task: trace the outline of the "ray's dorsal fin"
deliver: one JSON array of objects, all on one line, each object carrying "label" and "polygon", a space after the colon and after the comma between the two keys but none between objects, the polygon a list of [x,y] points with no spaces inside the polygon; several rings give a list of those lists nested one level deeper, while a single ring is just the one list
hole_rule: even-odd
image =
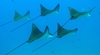
[{"label": "ray's dorsal fin", "polygon": [[60,38],[66,35],[76,33],[76,31],[79,29],[75,28],[74,30],[68,30],[64,28],[58,23],[56,24],[58,24],[58,28],[57,32],[58,36],[56,37]]},{"label": "ray's dorsal fin", "polygon": [[22,18],[22,15],[20,15],[15,9],[14,21],[15,22],[21,19],[19,18]]},{"label": "ray's dorsal fin", "polygon": [[28,41],[26,42],[30,43],[33,42],[33,41],[38,39],[41,38],[42,34],[43,36],[43,32],[40,31],[35,24],[32,24],[32,31]]}]

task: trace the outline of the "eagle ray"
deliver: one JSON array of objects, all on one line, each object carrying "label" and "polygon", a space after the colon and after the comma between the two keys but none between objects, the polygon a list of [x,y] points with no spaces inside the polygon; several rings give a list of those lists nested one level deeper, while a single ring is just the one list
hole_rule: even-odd
[{"label": "eagle ray", "polygon": [[54,12],[58,13],[59,12],[60,4],[57,4],[55,8],[52,10],[50,10],[46,8],[41,4],[40,5],[41,11],[41,15],[38,16],[26,22],[12,30],[10,31],[12,32],[23,26],[32,21],[36,19],[41,16],[45,16]]},{"label": "eagle ray", "polygon": [[[78,29],[77,28],[73,30],[68,30],[63,28],[63,26],[69,21],[65,22],[61,27],[58,23],[58,27],[57,31],[54,32],[53,35],[57,32],[58,33],[61,35],[62,34],[62,36],[61,37],[65,35],[67,35],[73,32],[76,32]],[[59,39],[59,35],[55,37],[42,45],[38,47],[31,51],[33,52],[41,48],[54,40],[58,37]],[[64,31],[66,31],[63,35],[63,33],[60,33]]]},{"label": "eagle ray", "polygon": [[[68,7],[68,10],[69,8],[71,18],[64,23],[61,28],[60,28],[56,31],[53,33],[53,35],[64,26],[71,20],[75,20],[81,16],[83,16],[87,14],[90,14],[95,7],[94,7],[90,10],[86,12],[80,12],[74,9],[75,8]],[[60,36],[57,36],[55,37],[49,41],[38,47],[31,51],[33,52],[41,48],[54,40],[58,37]],[[73,30],[75,31],[79,30],[77,29],[77,28]]]},{"label": "eagle ray", "polygon": [[1,25],[0,26],[1,27],[8,24],[12,22],[16,22],[20,20],[25,18],[25,17],[29,18],[30,12],[31,11],[27,11],[25,15],[24,16],[20,15],[16,10],[15,13],[14,20],[12,21],[7,22]]},{"label": "eagle ray", "polygon": [[43,37],[47,38],[51,38],[52,35],[49,30],[48,26],[47,25],[44,32],[42,32],[40,31],[35,24],[32,24],[32,29],[29,39],[18,46],[7,53],[5,54],[7,55],[14,51],[23,45],[27,43],[31,43],[36,40],[41,39]]},{"label": "eagle ray", "polygon": [[90,16],[92,11],[93,11],[95,7],[94,7],[88,11],[84,12],[80,12],[71,7],[68,7],[70,14],[71,17],[70,20],[76,20],[78,18],[83,17],[87,17],[85,16],[89,17]]}]

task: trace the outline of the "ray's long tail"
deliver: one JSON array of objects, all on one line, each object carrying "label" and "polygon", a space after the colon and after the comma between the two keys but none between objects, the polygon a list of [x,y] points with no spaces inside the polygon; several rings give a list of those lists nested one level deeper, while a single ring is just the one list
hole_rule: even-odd
[{"label": "ray's long tail", "polygon": [[4,26],[12,22],[13,21],[10,21],[5,23],[1,25],[0,26],[0,27]]},{"label": "ray's long tail", "polygon": [[7,55],[20,47],[26,43],[28,42],[26,40],[25,42],[15,48],[7,53],[5,54]]},{"label": "ray's long tail", "polygon": [[39,16],[40,18],[40,15],[26,22],[12,30],[10,31],[12,32],[23,26],[28,23],[38,18]]}]

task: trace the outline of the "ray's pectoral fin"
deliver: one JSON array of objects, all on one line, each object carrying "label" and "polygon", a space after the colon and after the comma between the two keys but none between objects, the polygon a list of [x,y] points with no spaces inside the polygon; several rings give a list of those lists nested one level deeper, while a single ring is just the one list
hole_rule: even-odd
[{"label": "ray's pectoral fin", "polygon": [[93,11],[95,7],[93,7],[93,8],[86,12],[81,12],[80,17],[82,16],[85,17],[90,17],[91,15],[92,10]]},{"label": "ray's pectoral fin", "polygon": [[82,12],[80,12],[71,7],[68,7],[70,13],[71,19],[72,20],[76,19],[77,17],[78,19],[78,15]]},{"label": "ray's pectoral fin", "polygon": [[41,39],[45,39],[53,37],[53,36],[50,32],[48,26],[46,26],[44,33],[39,30],[35,24],[32,24],[32,31],[30,36],[27,42],[30,43],[34,41],[34,40]]},{"label": "ray's pectoral fin", "polygon": [[42,34],[43,36],[43,32],[40,31],[35,24],[32,24],[32,31],[30,36],[27,42],[29,43],[33,42],[33,41],[38,39],[41,38]]},{"label": "ray's pectoral fin", "polygon": [[28,19],[29,19],[30,14],[30,10],[29,12],[28,10],[24,16],[22,16],[16,11],[15,10],[14,22],[21,20]]},{"label": "ray's pectoral fin", "polygon": [[90,17],[91,16],[91,12],[96,8],[94,6],[92,9],[88,11],[88,15],[86,16]]},{"label": "ray's pectoral fin", "polygon": [[30,11],[27,11],[25,15],[24,14],[23,19],[29,19],[30,17]]},{"label": "ray's pectoral fin", "polygon": [[50,10],[46,8],[41,4],[40,3],[41,11],[41,16],[45,16],[48,15],[51,10]]},{"label": "ray's pectoral fin", "polygon": [[52,10],[50,10],[46,8],[41,4],[40,3],[41,11],[41,16],[45,16],[54,12],[58,13],[60,5],[59,4]]},{"label": "ray's pectoral fin", "polygon": [[[18,29],[23,26],[36,19],[39,17],[40,17],[40,15],[24,23],[10,31],[12,32]],[[27,16],[22,17],[24,18],[29,18],[30,12],[27,12],[26,14]],[[29,14],[29,15],[28,16],[28,14]]]},{"label": "ray's pectoral fin", "polygon": [[70,16],[74,16],[80,13],[80,12],[75,9],[71,7],[68,7],[68,8],[70,12]]},{"label": "ray's pectoral fin", "polygon": [[58,28],[57,32],[58,36],[56,37],[61,38],[62,38],[62,37],[67,35],[76,33],[78,29],[76,28],[73,30],[68,30],[64,28],[58,23]]},{"label": "ray's pectoral fin", "polygon": [[53,34],[50,33],[48,26],[46,26],[45,30],[42,37],[39,39],[47,39],[53,37]]},{"label": "ray's pectoral fin", "polygon": [[53,13],[59,13],[60,4],[56,4],[58,5],[53,9]]},{"label": "ray's pectoral fin", "polygon": [[21,19],[19,18],[22,18],[22,15],[21,15],[16,11],[15,10],[14,21],[15,22]]},{"label": "ray's pectoral fin", "polygon": [[94,7],[88,11],[90,13],[96,8]]}]

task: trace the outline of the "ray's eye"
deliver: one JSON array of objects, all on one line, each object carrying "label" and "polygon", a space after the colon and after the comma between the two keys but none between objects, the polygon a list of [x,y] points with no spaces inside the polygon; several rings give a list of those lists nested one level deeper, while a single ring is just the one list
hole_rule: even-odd
[{"label": "ray's eye", "polygon": [[74,18],[74,16],[70,17],[73,18]]},{"label": "ray's eye", "polygon": [[72,21],[75,16],[71,16],[70,20],[71,19]]}]

